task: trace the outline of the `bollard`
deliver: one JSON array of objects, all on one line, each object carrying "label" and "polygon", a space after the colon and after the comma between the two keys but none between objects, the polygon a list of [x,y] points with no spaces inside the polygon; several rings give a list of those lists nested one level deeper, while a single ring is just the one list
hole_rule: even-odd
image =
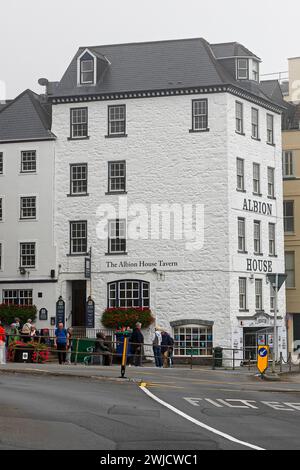
[{"label": "bollard", "polygon": [[215,349],[213,349],[213,365],[212,370],[215,370],[216,366],[215,368]]},{"label": "bollard", "polygon": [[280,352],[280,372],[284,371],[283,370],[283,354],[284,353]]},{"label": "bollard", "polygon": [[77,365],[78,352],[79,344],[79,340],[77,337],[76,344],[76,351],[74,364]]},{"label": "bollard", "polygon": [[126,337],[124,338],[123,351],[122,355],[121,372],[121,378],[125,379],[126,378],[125,375],[126,370],[127,356],[128,338]]}]

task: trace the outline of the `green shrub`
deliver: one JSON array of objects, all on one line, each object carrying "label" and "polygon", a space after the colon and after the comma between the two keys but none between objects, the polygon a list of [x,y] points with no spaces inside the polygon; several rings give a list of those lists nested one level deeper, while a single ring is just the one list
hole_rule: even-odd
[{"label": "green shrub", "polygon": [[106,328],[115,329],[120,329],[123,327],[129,327],[132,329],[134,328],[137,322],[139,322],[142,324],[142,328],[147,328],[155,321],[150,309],[146,308],[145,309],[139,308],[112,308],[104,311],[102,318],[102,323]]},{"label": "green shrub", "polygon": [[3,324],[9,325],[15,322],[15,318],[20,318],[21,323],[25,323],[28,319],[36,320],[37,314],[37,308],[34,306],[26,306],[12,305],[0,304],[0,318]]}]

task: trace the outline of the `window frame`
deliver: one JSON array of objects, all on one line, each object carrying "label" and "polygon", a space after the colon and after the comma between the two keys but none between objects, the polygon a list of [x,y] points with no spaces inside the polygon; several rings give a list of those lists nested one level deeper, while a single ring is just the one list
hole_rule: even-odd
[{"label": "window frame", "polygon": [[[263,311],[263,280],[261,279],[255,279],[255,310],[258,311]],[[258,284],[260,286],[259,293],[257,288]],[[259,307],[257,301],[259,298]]]},{"label": "window frame", "polygon": [[[254,255],[262,255],[262,240],[261,225],[261,221],[255,220],[253,222],[253,238],[254,244],[253,242],[254,251]],[[259,238],[256,238],[256,227],[259,227]],[[259,250],[256,250],[256,244],[260,245],[259,246]]]},{"label": "window frame", "polygon": [[[107,194],[122,194],[126,193],[127,189],[127,169],[126,160],[119,160],[117,161],[108,161],[108,189]],[[119,165],[121,164],[125,165],[124,166],[124,175],[122,176],[111,176],[111,167],[114,165]],[[116,190],[111,189],[111,181],[114,179],[124,180],[124,189]]]},{"label": "window frame", "polygon": [[[288,276],[286,282],[286,289],[296,289],[296,252],[294,251],[285,251],[285,272]],[[287,255],[292,255],[293,261],[293,265],[292,269],[289,268],[288,270],[287,265]],[[293,285],[289,285],[289,280],[290,280],[289,276],[289,272],[290,272],[294,273],[292,275]]]},{"label": "window frame", "polygon": [[[34,305],[33,304],[33,289],[3,289],[2,292],[2,300],[3,304],[8,305],[30,306]],[[15,295],[6,297],[5,298],[4,293],[9,292],[16,294]],[[31,296],[24,296],[26,295],[21,296],[21,293],[26,293],[24,292],[31,293]],[[31,301],[20,302],[21,299],[31,299]],[[5,302],[6,298],[8,300],[12,300],[12,301],[13,302]],[[13,300],[15,300],[18,302],[14,302]]]},{"label": "window frame", "polygon": [[[209,99],[206,98],[202,99],[196,99],[192,100],[192,132],[204,132],[209,130],[208,123],[208,110],[209,112],[208,105],[208,100]],[[197,114],[195,112],[195,108],[198,103],[204,103],[205,105],[205,113]],[[205,127],[196,127],[195,122],[197,117],[198,118],[203,118],[204,116],[204,119]]]},{"label": "window frame", "polygon": [[[259,163],[253,162],[253,195],[260,196],[261,196],[261,166]],[[259,169],[258,170],[258,179],[255,178],[255,168]],[[256,183],[257,185],[257,191],[256,188]]]},{"label": "window frame", "polygon": [[[246,253],[246,219],[241,217],[240,217],[238,219],[238,253],[242,253],[242,254]],[[241,226],[243,227],[243,236],[240,235],[240,230]],[[240,240],[242,240],[242,242],[243,248],[240,248]],[[241,225],[242,223],[243,225]]]},{"label": "window frame", "polygon": [[[268,167],[267,170],[268,189],[268,198],[275,199],[275,168],[273,167]],[[272,179],[270,182],[270,174],[272,174]],[[271,191],[270,193],[270,189],[271,187]]]},{"label": "window frame", "polygon": [[[190,325],[177,326],[173,328],[174,346],[174,357],[182,357],[186,358],[191,356],[192,352],[194,357],[213,357],[214,333],[213,326],[203,325],[195,325],[191,323]],[[200,353],[198,354],[193,354],[196,349]],[[205,350],[206,354],[199,354]],[[187,345],[190,343],[190,346]],[[198,331],[195,333],[193,332]]]},{"label": "window frame", "polygon": [[[118,309],[123,308],[136,308],[151,309],[151,293],[150,282],[138,279],[121,279],[107,283],[107,306],[109,310],[114,308]],[[130,300],[134,300],[134,297],[128,298],[125,297],[122,299],[120,295],[121,287],[123,283],[127,284],[132,283],[132,284],[137,283],[138,285],[139,294],[137,299],[138,301],[138,306],[130,307],[132,306],[121,306],[121,299],[124,300],[126,304]],[[111,288],[114,287],[115,297],[111,297]],[[148,292],[148,296],[144,296],[145,288],[146,288]],[[125,292],[128,290],[125,286]]]},{"label": "window frame", "polygon": [[[295,178],[296,174],[295,173],[295,158],[294,151],[292,150],[283,150],[283,159],[282,163],[283,169],[283,178],[286,179],[290,179]],[[291,171],[287,172],[289,173],[288,175],[286,171],[287,167],[290,171],[292,168],[292,173]],[[287,155],[289,160],[290,161],[286,162],[286,159]]]},{"label": "window frame", "polygon": [[[112,219],[108,220],[108,250],[107,255],[126,255],[127,253],[127,220],[125,219]],[[122,244],[122,239],[124,244],[124,249],[119,251],[113,250],[111,248],[111,242],[114,241],[117,243]],[[115,229],[119,234],[119,236],[111,237],[112,224],[116,225]],[[120,223],[122,223],[125,234],[124,237],[120,236]]]},{"label": "window frame", "polygon": [[[240,277],[239,280],[239,311],[247,311],[247,278],[245,277]],[[244,286],[244,292],[242,292],[241,286],[241,282],[243,282]],[[242,299],[242,303],[241,301]]]},{"label": "window frame", "polygon": [[[110,138],[127,137],[126,131],[127,127],[127,109],[126,104],[119,104],[117,105],[109,105],[108,108],[108,132],[106,137]],[[122,119],[117,119],[111,120],[111,111],[117,108],[123,108],[124,110],[124,118]],[[113,122],[124,122],[124,130],[121,132],[111,132],[111,123]]]},{"label": "window frame", "polygon": [[[237,177],[237,191],[245,192],[245,160],[241,158],[237,157],[236,161]],[[239,162],[243,163],[242,164],[242,174],[239,174]],[[242,183],[242,187],[239,187],[239,177]]]},{"label": "window frame", "polygon": [[[236,129],[236,133],[240,135],[245,135],[244,132],[244,105],[243,103],[239,101],[235,101],[235,118],[236,126],[235,124]],[[237,108],[240,108],[241,114],[241,116],[239,116],[239,109]],[[240,126],[239,124],[240,122]]]},{"label": "window frame", "polygon": [[[86,106],[82,107],[70,108],[70,135],[69,140],[82,140],[89,139],[89,123],[88,108],[89,107]],[[74,123],[73,122],[73,113],[80,110],[81,111],[86,111],[86,122]],[[74,127],[72,127],[76,125],[79,126],[86,126],[86,135],[74,136]]]},{"label": "window frame", "polygon": [[[82,220],[74,221],[74,220],[69,222],[69,232],[70,230],[69,237],[69,256],[86,256],[88,251],[88,224],[87,220]],[[72,230],[73,224],[85,224],[85,237],[81,237],[73,238],[72,234]],[[86,249],[85,251],[75,252],[73,248],[73,241],[76,240],[86,240]]]},{"label": "window frame", "polygon": [[[69,195],[73,197],[87,196],[88,194],[88,163],[74,163],[70,164],[70,193]],[[85,167],[86,175],[86,179],[80,179],[74,180],[73,177],[73,169],[76,167]],[[86,191],[82,192],[77,192],[77,193],[73,191],[73,183],[76,182],[83,182],[86,181]]]},{"label": "window frame", "polygon": [[[21,196],[20,199],[20,220],[37,220],[37,197],[33,195],[34,196]],[[30,199],[34,200],[34,207],[24,208],[22,203],[26,200]],[[31,210],[35,211],[35,214],[33,216],[25,217],[23,213],[24,209],[27,210],[31,209]]]},{"label": "window frame", "polygon": [[[259,109],[257,108],[252,107],[251,110],[251,135],[252,139],[256,140],[260,140],[259,123]],[[254,116],[256,113],[257,122],[254,121]],[[256,130],[256,132],[253,131]]]},{"label": "window frame", "polygon": [[[241,58],[237,58],[237,80],[249,80],[249,59],[240,57]],[[241,67],[240,64],[241,61],[245,61],[246,63],[246,67]],[[246,71],[246,76],[242,76],[240,75],[241,71]]]},{"label": "window frame", "polygon": [[[20,252],[19,253],[19,268],[29,269],[33,269],[35,270],[37,266],[37,243],[35,242],[20,242],[19,247]],[[33,255],[32,253],[23,253],[23,249],[26,245],[28,246],[30,245],[34,247]],[[28,257],[26,258],[32,257],[34,261],[34,264],[24,263],[26,264],[23,263],[24,259],[24,257]]]},{"label": "window frame", "polygon": [[[23,174],[36,174],[37,172],[37,151],[35,150],[23,150],[25,151],[21,151],[21,166],[20,173]],[[34,163],[34,169],[32,170],[24,170],[24,163],[28,164],[29,162],[24,162],[23,158],[25,157],[29,157],[29,155],[24,155],[26,154],[33,154],[30,156],[34,157],[34,161],[33,159],[30,163],[31,165],[33,161]]]},{"label": "window frame", "polygon": [[[274,115],[267,113],[267,144],[270,145],[275,145],[274,142]],[[269,121],[271,117],[271,119],[272,125],[270,129],[269,125]],[[270,137],[271,135],[272,139],[270,141]]]},{"label": "window frame", "polygon": [[[275,257],[276,255],[276,224],[274,223],[269,223],[268,227],[269,241],[269,256],[271,256]],[[272,232],[273,229],[273,234]],[[273,239],[272,237],[273,235]]]},{"label": "window frame", "polygon": [[[79,74],[80,72],[80,85],[94,85],[95,83],[95,60],[91,55],[89,59],[79,58],[80,63],[79,65],[80,69]],[[83,74],[88,74],[86,73],[92,73],[93,75],[93,77],[92,81],[84,81],[83,78]],[[87,62],[92,62],[93,66],[92,65],[92,70],[88,70],[84,71],[83,68],[83,64]]]},{"label": "window frame", "polygon": [[[284,229],[284,233],[287,234],[294,234],[295,232],[295,201],[293,200],[284,200],[283,203],[283,211]],[[292,210],[293,214],[292,216],[288,215],[287,217],[286,213],[287,205],[290,204],[292,205]],[[286,230],[288,220],[292,220],[292,230]]]}]

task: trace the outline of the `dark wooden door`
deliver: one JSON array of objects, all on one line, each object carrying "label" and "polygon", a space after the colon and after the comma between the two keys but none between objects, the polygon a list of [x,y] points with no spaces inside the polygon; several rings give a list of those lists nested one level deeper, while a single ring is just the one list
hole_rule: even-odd
[{"label": "dark wooden door", "polygon": [[86,320],[85,315],[85,308],[87,299],[86,294],[86,281],[73,281],[72,284],[72,326],[77,327],[85,327]]}]

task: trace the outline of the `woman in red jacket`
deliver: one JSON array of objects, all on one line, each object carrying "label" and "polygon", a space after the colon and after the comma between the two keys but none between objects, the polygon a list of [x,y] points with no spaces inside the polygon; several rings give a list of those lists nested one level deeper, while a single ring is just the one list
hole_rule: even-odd
[{"label": "woman in red jacket", "polygon": [[5,346],[6,334],[5,330],[2,325],[1,320],[0,321],[0,364],[2,365],[6,364],[6,350]]}]

